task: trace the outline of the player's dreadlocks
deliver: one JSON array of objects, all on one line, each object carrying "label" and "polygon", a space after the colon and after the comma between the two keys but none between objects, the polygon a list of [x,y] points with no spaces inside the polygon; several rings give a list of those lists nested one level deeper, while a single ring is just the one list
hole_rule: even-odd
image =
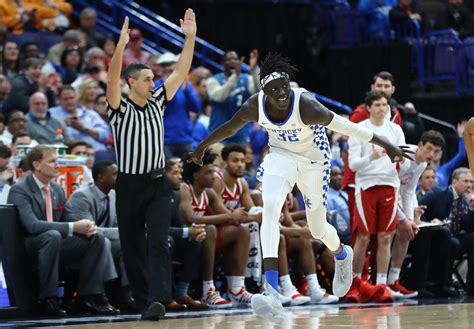
[{"label": "player's dreadlocks", "polygon": [[288,74],[290,80],[294,80],[294,74],[298,71],[297,67],[291,64],[289,58],[285,57],[278,53],[270,52],[265,58],[261,65],[260,72],[260,81],[268,75],[274,72],[283,72]]}]

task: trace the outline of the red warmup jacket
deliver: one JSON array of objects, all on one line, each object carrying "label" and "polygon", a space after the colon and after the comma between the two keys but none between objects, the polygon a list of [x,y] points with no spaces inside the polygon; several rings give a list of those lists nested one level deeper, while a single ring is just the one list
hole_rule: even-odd
[{"label": "red warmup jacket", "polygon": [[[365,105],[361,104],[352,112],[349,118],[350,122],[358,123],[367,119],[369,119],[369,114],[365,107]],[[344,173],[342,185],[342,189],[344,190],[351,184],[355,184],[355,173],[350,170],[348,163],[348,152],[351,150],[347,150],[346,155]],[[395,107],[391,107],[391,122],[392,122],[401,126],[402,124],[401,116],[399,110]]]}]

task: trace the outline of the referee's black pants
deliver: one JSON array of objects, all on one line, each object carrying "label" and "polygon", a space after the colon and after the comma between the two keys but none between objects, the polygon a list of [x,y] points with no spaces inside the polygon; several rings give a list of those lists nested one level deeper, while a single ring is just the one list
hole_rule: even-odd
[{"label": "referee's black pants", "polygon": [[164,303],[171,302],[172,281],[171,256],[168,244],[168,231],[170,226],[172,185],[165,176],[152,180],[148,174],[135,174],[137,175],[119,173],[116,184],[116,198],[117,217],[124,262],[131,290],[138,307],[145,309],[149,303],[158,301]]}]

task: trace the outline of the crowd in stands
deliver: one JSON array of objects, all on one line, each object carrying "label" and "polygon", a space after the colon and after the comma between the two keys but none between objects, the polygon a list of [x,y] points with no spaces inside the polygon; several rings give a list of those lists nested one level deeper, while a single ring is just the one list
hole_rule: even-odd
[{"label": "crowd in stands", "polygon": [[[39,259],[37,268],[41,311],[50,315],[61,316],[74,311],[95,314],[114,314],[137,311],[130,293],[122,259],[117,225],[114,186],[117,175],[114,145],[108,118],[105,91],[106,71],[115,47],[115,39],[95,31],[96,11],[88,8],[81,13],[79,27],[64,32],[63,41],[51,47],[47,54],[41,54],[39,45],[33,42],[19,45],[0,36],[0,204],[12,203],[18,207],[20,221],[28,235],[24,242],[30,257]],[[348,119],[377,131],[398,144],[410,144],[414,156],[400,165],[392,164],[383,149],[328,131],[333,156],[327,218],[336,228],[343,242],[354,245],[354,283],[346,299],[352,302],[391,302],[399,298],[444,296],[457,297],[459,293],[452,281],[454,262],[467,254],[469,268],[464,293],[474,294],[474,199],[471,171],[462,167],[466,157],[462,136],[465,123],[459,123],[458,153],[450,160],[440,164],[445,141],[439,132],[426,130],[412,102],[398,104],[394,98],[396,91],[395,78],[388,72],[374,72],[367,98],[352,113]],[[268,150],[266,131],[257,125],[248,125],[222,145],[215,145],[205,154],[203,167],[185,161],[188,154],[203,138],[234,115],[243,103],[260,89],[258,78],[259,51],[253,50],[249,56],[250,73],[241,72],[242,59],[236,51],[228,50],[222,58],[223,71],[215,74],[203,67],[195,67],[167,107],[164,116],[166,160],[166,174],[175,187],[169,242],[175,263],[173,301],[165,305],[168,311],[194,310],[249,305],[251,296],[262,284],[262,271],[259,230],[263,204],[257,168]],[[286,306],[339,302],[330,292],[335,260],[326,247],[312,237],[307,224],[301,194],[296,187],[282,208],[280,245],[278,256],[282,301]],[[40,29],[63,30],[69,26],[70,4],[61,0],[33,1],[6,0],[0,6],[0,32],[18,33]],[[154,74],[155,87],[161,85],[173,70],[178,59],[174,53],[150,54],[142,49],[143,37],[139,29],[130,30],[130,43],[125,53],[124,66],[136,62],[148,63]],[[83,182],[68,199],[61,185],[51,183],[59,175],[58,155],[54,146],[59,130],[67,146],[69,159],[82,159]],[[73,303],[65,295],[62,307],[56,297],[60,269],[65,265],[80,273]],[[403,0],[389,17],[423,19],[409,8],[411,1]],[[39,245],[49,245],[48,252],[40,255],[36,251]],[[127,94],[128,86],[122,80],[123,94]]]},{"label": "crowd in stands", "polygon": [[[414,21],[419,25],[421,32],[425,32],[437,30],[451,29],[458,33],[459,37],[462,39],[473,36],[474,32],[474,25],[472,1],[466,0],[446,0],[443,5],[433,9],[424,2],[416,0],[361,0],[359,1],[347,1],[346,7],[356,11],[361,14],[366,16],[365,26],[374,39],[373,41],[390,40],[394,37],[407,37],[405,36],[396,36],[397,31],[403,31],[409,21]],[[336,10],[341,4],[341,2],[335,2]],[[395,34],[391,36],[390,29],[394,30]]]}]

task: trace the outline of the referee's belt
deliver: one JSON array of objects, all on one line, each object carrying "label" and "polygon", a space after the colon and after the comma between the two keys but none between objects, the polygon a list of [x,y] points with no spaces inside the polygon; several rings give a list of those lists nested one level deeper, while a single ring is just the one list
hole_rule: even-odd
[{"label": "referee's belt", "polygon": [[158,169],[154,169],[150,171],[149,175],[152,180],[157,179],[165,175],[165,170],[164,168],[160,168]]}]

